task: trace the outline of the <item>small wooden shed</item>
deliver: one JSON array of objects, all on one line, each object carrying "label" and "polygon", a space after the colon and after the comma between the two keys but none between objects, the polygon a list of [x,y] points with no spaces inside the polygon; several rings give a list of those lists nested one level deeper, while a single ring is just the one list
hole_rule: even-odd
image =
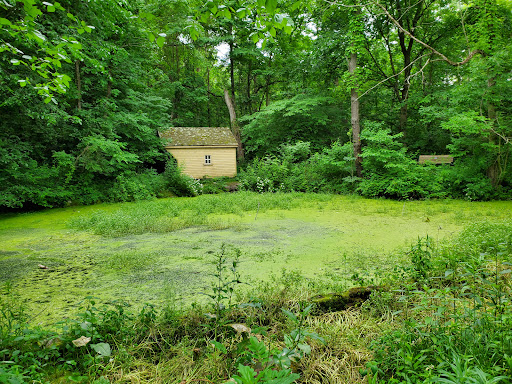
[{"label": "small wooden shed", "polygon": [[233,177],[237,175],[236,159],[237,141],[228,127],[174,127],[159,132],[160,137],[164,140],[164,145],[167,151],[177,160],[178,164],[184,173],[197,179],[222,176]]}]

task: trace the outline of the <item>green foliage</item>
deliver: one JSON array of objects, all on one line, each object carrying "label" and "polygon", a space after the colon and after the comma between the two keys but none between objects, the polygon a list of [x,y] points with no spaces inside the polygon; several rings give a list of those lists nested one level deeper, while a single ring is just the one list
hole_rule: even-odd
[{"label": "green foliage", "polygon": [[213,318],[214,324],[214,341],[218,336],[220,327],[226,324],[225,313],[233,307],[232,299],[235,288],[238,284],[242,284],[238,270],[238,265],[240,261],[241,252],[238,248],[229,249],[226,244],[222,244],[220,251],[215,256],[214,262],[215,270],[212,274],[214,281],[212,284],[211,293],[203,293],[212,300],[213,310],[214,314],[208,314],[209,317]]},{"label": "green foliage", "polygon": [[242,129],[245,148],[249,157],[263,157],[269,155],[279,155],[281,146],[288,143],[295,143],[299,141],[310,142],[312,150],[317,151],[334,141],[341,136],[339,116],[333,99],[327,97],[299,95],[287,100],[276,101],[261,111],[241,120],[244,125]]},{"label": "green foliage", "polygon": [[82,46],[74,37],[60,36],[56,38],[45,30],[44,19],[57,12],[62,15],[67,11],[66,25],[80,35],[86,32],[90,33],[95,27],[87,24],[70,13],[58,2],[51,3],[32,0],[21,0],[17,2],[4,1],[0,4],[0,8],[5,12],[0,20],[0,52],[8,52],[10,59],[10,64],[18,68],[20,72],[29,73],[26,77],[20,76],[17,82],[20,87],[30,86],[40,95],[44,98],[44,103],[57,102],[54,93],[65,93],[71,82],[71,77],[65,73],[60,73],[64,63],[71,63],[71,58],[79,54]]},{"label": "green foliage", "polygon": [[425,283],[431,268],[431,260],[432,252],[433,248],[432,239],[427,236],[423,239],[419,237],[416,244],[412,246],[409,252],[413,269],[412,274],[412,278],[421,286]]},{"label": "green foliage", "polygon": [[440,249],[434,249],[421,239],[412,249],[413,267],[409,278],[416,280],[420,276],[424,285],[420,289],[407,285],[402,276],[398,282],[402,286],[398,298],[403,307],[394,314],[404,316],[400,320],[402,326],[374,342],[375,360],[366,372],[376,379],[399,383],[408,382],[449,383],[472,382],[476,383],[499,382],[508,382],[512,349],[511,317],[510,308],[507,304],[510,299],[510,268],[512,257],[509,238],[499,235],[507,232],[510,223],[492,224],[493,230],[489,230],[489,224],[482,223],[471,227],[454,242]]},{"label": "green foliage", "polygon": [[206,216],[214,214],[228,214],[241,215],[245,212],[265,211],[272,209],[289,209],[311,199],[315,201],[325,201],[330,197],[325,195],[275,194],[257,194],[249,192],[240,192],[235,194],[215,195],[203,195],[196,198],[172,198],[163,200],[145,201],[125,205],[113,211],[107,210],[99,210],[90,215],[78,216],[69,221],[69,227],[80,230],[87,230],[99,235],[115,237],[131,234],[140,234],[148,232],[163,233],[185,228],[204,225],[214,227],[218,225],[231,226],[235,223],[216,221]]},{"label": "green foliage", "polygon": [[374,197],[382,196],[400,199],[430,197],[440,197],[446,195],[441,180],[433,167],[419,165],[416,160],[409,157],[405,147],[399,141],[402,134],[392,135],[390,128],[383,128],[380,124],[367,122],[361,136],[365,144],[362,154],[363,162],[363,177],[357,189],[363,196]]},{"label": "green foliage", "polygon": [[270,156],[262,159],[256,158],[251,162],[239,174],[240,186],[241,190],[249,190],[261,193],[266,192],[291,192],[295,191],[306,192],[353,192],[354,169],[350,142],[342,145],[337,141],[320,153],[311,154],[309,143],[300,141],[294,144],[285,144],[281,146],[281,153],[280,157]]},{"label": "green foliage", "polygon": [[172,159],[166,163],[166,169],[164,175],[167,185],[167,189],[171,192],[177,196],[196,196],[202,193],[203,186],[200,181],[182,173],[174,159]]}]

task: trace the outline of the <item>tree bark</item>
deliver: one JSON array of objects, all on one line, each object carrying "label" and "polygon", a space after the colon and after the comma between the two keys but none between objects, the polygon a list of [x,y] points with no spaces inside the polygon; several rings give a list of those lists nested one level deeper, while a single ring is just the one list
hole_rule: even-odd
[{"label": "tree bark", "polygon": [[398,33],[401,50],[403,56],[404,80],[403,85],[400,91],[400,114],[399,121],[400,125],[400,129],[406,136],[406,129],[408,113],[408,101],[410,85],[410,78],[412,71],[411,60],[411,56],[413,45],[414,40],[410,38],[407,46],[405,40],[405,34],[401,31]]},{"label": "tree bark", "polygon": [[230,40],[229,45],[230,68],[230,83],[231,91],[232,103],[234,107],[236,104],[235,93],[235,89],[234,68],[234,64],[233,55],[234,45],[232,40]]},{"label": "tree bark", "polygon": [[[359,103],[358,86],[356,83],[351,89],[351,115],[352,137],[354,153],[356,173],[357,177],[362,177],[362,167],[360,129]],[[357,53],[353,52],[350,55],[348,68],[350,73],[354,76],[357,65]]]},{"label": "tree bark", "polygon": [[77,109],[80,111],[82,108],[81,89],[81,85],[80,68],[80,61],[76,59],[75,64],[75,72],[76,78],[77,94],[78,92],[77,99]]},{"label": "tree bark", "polygon": [[231,130],[236,140],[238,145],[237,150],[238,160],[243,162],[244,156],[244,151],[241,139],[240,129],[237,121],[235,107],[234,103],[227,89],[224,89],[224,97],[230,116]]},{"label": "tree bark", "polygon": [[110,67],[109,66],[108,73],[107,90],[107,98],[110,98],[112,94],[112,72]]}]

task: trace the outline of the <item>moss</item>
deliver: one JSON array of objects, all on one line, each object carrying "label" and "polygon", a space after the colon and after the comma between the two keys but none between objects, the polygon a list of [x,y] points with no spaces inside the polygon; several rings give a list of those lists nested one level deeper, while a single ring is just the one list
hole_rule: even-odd
[{"label": "moss", "polygon": [[311,302],[316,304],[318,310],[325,312],[344,310],[359,305],[368,300],[373,291],[382,291],[386,289],[384,286],[364,286],[362,287],[355,287],[351,288],[347,291],[340,294],[333,293],[318,295],[311,298]]}]

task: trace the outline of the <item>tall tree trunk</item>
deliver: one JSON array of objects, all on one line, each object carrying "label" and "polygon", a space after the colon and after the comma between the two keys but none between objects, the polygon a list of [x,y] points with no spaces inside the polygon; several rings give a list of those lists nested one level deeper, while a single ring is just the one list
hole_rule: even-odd
[{"label": "tall tree trunk", "polygon": [[[351,89],[351,115],[352,137],[356,170],[356,174],[358,177],[362,177],[362,167],[360,129],[359,103],[358,86],[356,83]],[[350,58],[348,68],[350,73],[355,77],[355,71],[357,67],[357,53],[353,52],[350,54]]]},{"label": "tall tree trunk", "polygon": [[233,56],[234,44],[232,38],[229,42],[229,48],[230,68],[230,80],[231,94],[232,102],[233,106],[236,106],[235,92],[235,88],[234,67],[234,61]]},{"label": "tall tree trunk", "polygon": [[247,100],[248,110],[248,114],[252,114],[252,109],[251,92],[251,88],[252,62],[250,61],[248,66],[247,81]]},{"label": "tall tree trunk", "polygon": [[81,85],[80,68],[80,61],[76,59],[75,64],[76,86],[77,86],[77,109],[80,111],[82,108],[81,89]]},{"label": "tall tree trunk", "polygon": [[241,140],[240,128],[237,121],[235,107],[234,103],[229,92],[226,88],[224,91],[224,97],[230,116],[231,130],[237,142],[238,146],[237,150],[238,160],[243,162],[244,156],[244,152]]},{"label": "tall tree trunk", "polygon": [[107,90],[107,98],[110,98],[112,94],[112,72],[110,66],[108,69],[108,73]]},{"label": "tall tree trunk", "polygon": [[[492,185],[496,187],[500,185],[502,176],[501,167],[501,154],[498,152],[496,160],[491,164],[487,170],[487,176],[490,180]],[[493,125],[495,124],[497,115],[495,106],[491,99],[489,100],[487,106],[487,115],[489,122],[489,124]],[[492,96],[493,88],[495,85],[495,77],[489,77],[487,83],[488,88],[488,92],[490,99]],[[490,144],[495,144],[498,139],[494,133],[489,134],[489,140]]]},{"label": "tall tree trunk", "polygon": [[408,112],[408,101],[410,85],[410,77],[412,72],[411,61],[411,57],[414,40],[410,39],[407,46],[405,40],[405,33],[401,31],[398,32],[401,50],[403,57],[404,79],[402,87],[400,91],[400,115],[399,117],[400,131],[404,133],[404,137],[406,136]]},{"label": "tall tree trunk", "polygon": [[210,102],[211,98],[210,93],[211,89],[210,84],[210,70],[208,67],[207,72],[207,94],[208,98],[207,105],[207,112],[208,126],[211,126],[211,113]]}]

